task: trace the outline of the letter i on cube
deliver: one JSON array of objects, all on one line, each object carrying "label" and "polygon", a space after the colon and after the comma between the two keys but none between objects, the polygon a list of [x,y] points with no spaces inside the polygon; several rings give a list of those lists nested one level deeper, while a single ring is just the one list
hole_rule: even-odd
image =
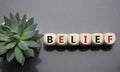
[{"label": "letter i on cube", "polygon": [[83,33],[81,34],[80,35],[80,43],[83,45],[91,45],[91,34],[87,33]]}]

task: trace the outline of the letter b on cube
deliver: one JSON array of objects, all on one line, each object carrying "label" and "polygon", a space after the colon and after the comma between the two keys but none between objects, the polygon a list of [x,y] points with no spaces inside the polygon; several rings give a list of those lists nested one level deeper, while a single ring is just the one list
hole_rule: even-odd
[{"label": "letter b on cube", "polygon": [[56,43],[56,34],[52,33],[48,33],[44,35],[44,43],[47,45],[55,45]]}]

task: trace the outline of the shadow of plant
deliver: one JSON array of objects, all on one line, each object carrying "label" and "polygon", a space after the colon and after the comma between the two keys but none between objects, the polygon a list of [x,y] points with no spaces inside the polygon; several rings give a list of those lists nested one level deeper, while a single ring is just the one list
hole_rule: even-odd
[{"label": "shadow of plant", "polygon": [[15,59],[12,61],[8,63],[9,62],[5,61],[2,60],[0,64],[0,68],[1,72],[38,72],[37,68],[36,67],[37,65],[41,63],[41,59],[40,59],[37,57],[33,58],[31,58],[27,59],[24,65],[25,66],[21,66]]}]

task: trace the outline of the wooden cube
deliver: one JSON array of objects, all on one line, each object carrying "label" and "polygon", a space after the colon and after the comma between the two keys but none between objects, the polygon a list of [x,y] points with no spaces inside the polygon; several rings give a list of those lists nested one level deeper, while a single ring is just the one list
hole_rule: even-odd
[{"label": "wooden cube", "polygon": [[103,34],[101,33],[93,33],[92,36],[92,44],[95,45],[102,45],[103,43]]},{"label": "wooden cube", "polygon": [[105,33],[104,36],[104,40],[105,44],[109,45],[113,45],[116,41],[116,35],[113,33]]},{"label": "wooden cube", "polygon": [[57,34],[57,44],[60,45],[67,45],[67,34]]},{"label": "wooden cube", "polygon": [[56,34],[52,33],[48,33],[44,34],[44,43],[47,45],[55,45],[56,43]]},{"label": "wooden cube", "polygon": [[69,45],[79,45],[79,40],[80,42],[79,38],[79,34],[75,33],[70,33],[72,34],[68,34],[68,41]]},{"label": "wooden cube", "polygon": [[80,43],[83,45],[91,45],[91,34],[89,33],[81,33],[80,36]]}]

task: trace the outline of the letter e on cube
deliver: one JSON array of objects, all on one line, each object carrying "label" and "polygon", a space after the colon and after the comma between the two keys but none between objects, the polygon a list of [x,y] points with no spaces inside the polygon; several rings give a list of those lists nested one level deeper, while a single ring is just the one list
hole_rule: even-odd
[{"label": "letter e on cube", "polygon": [[104,40],[103,41],[104,37],[103,39],[103,34],[101,33],[93,33],[92,36],[92,44],[95,45],[102,45]]},{"label": "letter e on cube", "polygon": [[60,45],[67,45],[67,34],[57,34],[57,44]]}]

